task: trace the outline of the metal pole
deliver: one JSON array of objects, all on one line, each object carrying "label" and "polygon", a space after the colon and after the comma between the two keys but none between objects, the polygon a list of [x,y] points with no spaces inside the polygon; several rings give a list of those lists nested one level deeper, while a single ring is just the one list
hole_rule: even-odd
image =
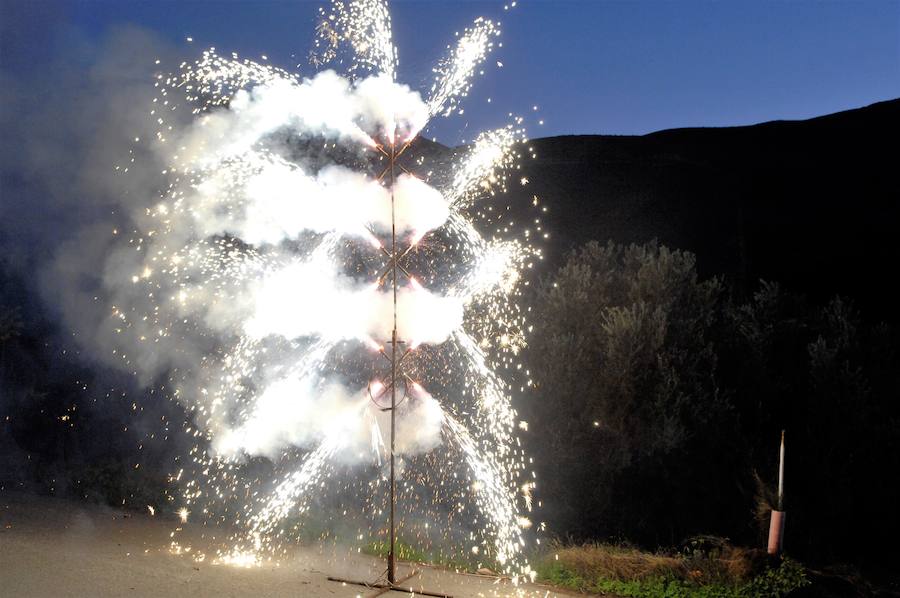
[{"label": "metal pole", "polygon": [[[387,581],[373,583],[328,576],[330,581],[353,584],[377,590],[370,598],[392,591],[431,596],[438,598],[453,598],[447,594],[398,584],[406,581],[420,572],[415,569],[400,580],[396,580],[396,532],[395,519],[396,497],[395,464],[396,393],[398,362],[402,362],[409,349],[398,358],[397,345],[402,342],[398,337],[397,318],[398,313],[397,296],[398,289],[397,276],[398,270],[409,276],[409,272],[397,262],[410,250],[398,255],[397,247],[395,203],[394,189],[396,160],[401,153],[412,144],[410,139],[398,152],[396,148],[396,128],[391,133],[390,153],[385,152],[383,147],[379,145],[378,150],[389,159],[389,166],[382,171],[378,178],[379,182],[389,174],[391,191],[391,247],[389,253],[383,246],[380,250],[389,256],[390,263],[384,274],[379,277],[379,285],[386,279],[388,270],[391,274],[393,299],[393,327],[391,335],[391,382],[390,480],[389,543]],[[382,348],[381,354],[388,357]]]},{"label": "metal pole", "polygon": [[391,428],[390,451],[390,544],[388,556],[388,568],[387,577],[390,584],[395,584],[395,422],[396,392],[397,324],[397,263],[394,182],[396,153],[395,142],[396,129],[391,134],[390,176],[391,194],[391,212],[392,226],[391,249],[393,301],[393,318],[391,364]]}]

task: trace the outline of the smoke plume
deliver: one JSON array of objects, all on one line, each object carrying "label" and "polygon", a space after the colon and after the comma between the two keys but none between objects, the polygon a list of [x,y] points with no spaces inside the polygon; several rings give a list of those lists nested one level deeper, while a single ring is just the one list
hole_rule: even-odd
[{"label": "smoke plume", "polygon": [[[317,139],[339,145],[369,146],[396,133],[399,141],[415,135],[424,125],[429,113],[419,94],[381,74],[353,82],[328,70],[308,79],[278,78],[236,90],[227,105],[193,114],[188,110],[162,110],[157,82],[165,64],[177,64],[176,52],[147,32],[126,27],[113,33],[101,46],[85,49],[86,59],[76,67],[73,58],[59,58],[49,67],[24,79],[4,73],[2,130],[9,141],[3,148],[4,250],[23,268],[89,359],[135,374],[143,385],[176,371],[177,398],[191,411],[205,412],[227,368],[210,360],[209,347],[232,344],[241,336],[263,344],[271,336],[298,343],[314,338],[331,342],[389,338],[393,309],[392,296],[348,276],[323,252],[304,253],[292,247],[312,233],[367,239],[390,230],[392,201],[399,233],[413,239],[445,223],[449,207],[440,192],[408,174],[397,177],[393,191],[347,166],[289,155],[284,138]],[[259,397],[249,406],[234,392],[235,405],[227,405],[208,423],[214,449],[224,456],[261,455],[275,457],[288,446],[309,447],[355,411],[356,426],[367,425],[359,406],[365,389],[294,372],[275,374],[270,367],[251,375]],[[399,292],[399,334],[418,343],[440,343],[462,322],[462,301],[410,286]],[[440,440],[440,425],[400,424],[399,450],[414,452],[431,449]],[[424,395],[398,416],[434,422],[436,401]],[[55,88],[79,89],[75,94],[36,105],[29,100],[34,91]],[[164,326],[189,319],[203,323],[202,329]],[[236,245],[268,248],[265,259]],[[161,117],[166,118],[166,138],[159,137]],[[167,97],[164,104],[184,108],[176,98]],[[163,231],[158,216],[171,212]],[[177,148],[177,164],[172,164],[172,148]],[[347,435],[364,438],[372,430]],[[28,247],[46,248],[42,256]]]}]

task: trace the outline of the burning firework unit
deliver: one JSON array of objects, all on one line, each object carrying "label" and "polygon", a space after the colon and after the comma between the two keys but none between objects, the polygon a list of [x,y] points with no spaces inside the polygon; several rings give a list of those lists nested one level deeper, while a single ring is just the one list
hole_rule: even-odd
[{"label": "burning firework unit", "polygon": [[[390,346],[390,354],[384,351],[383,345],[377,345],[378,352],[388,361],[390,367],[387,386],[378,380],[369,383],[367,391],[372,401],[381,411],[390,412],[389,471],[389,539],[386,571],[383,579],[372,581],[355,580],[331,576],[327,579],[337,582],[354,584],[375,589],[401,591],[445,598],[450,598],[449,595],[420,588],[416,589],[399,585],[417,575],[418,571],[414,569],[398,581],[396,574],[396,534],[395,513],[396,509],[395,444],[397,397],[397,384],[403,384],[404,391],[399,403],[409,397],[409,386],[421,392],[423,388],[403,371],[403,361],[415,347],[398,337],[398,305],[397,301],[398,285],[398,272],[403,273],[411,284],[420,290],[421,286],[400,261],[409,254],[422,238],[423,233],[415,234],[401,254],[398,250],[396,220],[396,200],[394,192],[396,169],[400,168],[409,175],[414,176],[397,163],[397,159],[411,144],[414,138],[407,140],[398,151],[396,145],[397,131],[389,131],[385,144],[378,144],[374,147],[385,156],[387,163],[378,178],[379,182],[387,179],[391,195],[391,218],[390,251],[386,250],[374,234],[372,235],[387,259],[382,272],[378,277],[376,285],[380,285],[390,279],[393,306],[391,336],[387,342]],[[380,399],[390,394],[390,402],[383,406]],[[399,345],[407,345],[406,349],[398,355]]]},{"label": "burning firework unit", "polygon": [[[478,18],[435,69],[436,78],[428,99],[396,82],[396,60],[387,5],[381,0],[331,3],[316,41],[315,65],[350,64],[346,78],[329,69],[304,79],[277,68],[208,51],[195,63],[183,63],[179,74],[159,74],[151,118],[159,125],[151,150],[164,157],[165,190],[146,211],[134,215],[135,226],[124,247],[109,258],[123,277],[109,282],[112,320],[117,332],[115,354],[146,377],[169,371],[172,395],[191,416],[183,432],[194,441],[185,465],[172,479],[182,486],[181,509],[204,524],[237,527],[215,562],[250,565],[285,554],[324,493],[343,499],[360,519],[357,537],[380,534],[388,519],[388,566],[381,588],[395,588],[397,529],[428,544],[451,545],[455,554],[479,555],[517,582],[534,576],[523,556],[534,482],[515,434],[527,425],[516,421],[511,382],[499,372],[512,371],[523,388],[531,383],[517,358],[527,333],[526,310],[516,303],[526,279],[522,274],[541,254],[527,241],[541,228],[538,221],[519,238],[484,237],[483,224],[508,231],[512,223],[489,222],[479,203],[502,192],[525,147],[521,120],[478,136],[450,169],[430,168],[425,155],[415,156],[415,141],[433,116],[454,114],[500,31],[493,22]],[[422,519],[397,517],[396,508],[408,504]],[[461,527],[428,525],[443,519],[466,522]],[[386,367],[379,373],[372,360],[373,349]]]}]

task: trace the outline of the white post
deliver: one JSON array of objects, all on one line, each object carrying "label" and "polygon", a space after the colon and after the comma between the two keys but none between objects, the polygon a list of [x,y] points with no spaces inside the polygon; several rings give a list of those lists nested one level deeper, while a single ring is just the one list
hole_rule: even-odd
[{"label": "white post", "polygon": [[767,552],[771,555],[776,555],[781,553],[783,546],[783,539],[785,520],[785,513],[783,509],[784,487],[785,442],[785,433],[782,429],[779,457],[779,471],[778,486],[777,505],[771,514]]},{"label": "white post", "polygon": [[782,429],[779,459],[779,470],[778,493],[778,510],[783,511],[784,481],[785,448],[785,433]]}]

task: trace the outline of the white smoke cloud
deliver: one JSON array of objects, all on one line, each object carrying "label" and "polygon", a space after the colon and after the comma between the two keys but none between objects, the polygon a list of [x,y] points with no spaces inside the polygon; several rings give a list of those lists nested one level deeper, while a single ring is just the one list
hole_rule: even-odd
[{"label": "white smoke cloud", "polygon": [[[292,379],[266,374],[253,377],[258,393],[247,406],[238,392],[219,392],[229,385],[225,358],[209,351],[215,345],[227,352],[242,335],[254,343],[272,335],[287,339],[389,339],[393,308],[391,295],[346,278],[325,256],[312,259],[291,254],[291,244],[309,232],[368,237],[366,226],[383,235],[391,226],[391,189],[337,163],[314,167],[282,156],[284,135],[317,138],[351,147],[387,141],[391,130],[403,141],[423,128],[429,112],[418,94],[382,75],[352,83],[329,70],[305,80],[277,79],[236,93],[226,107],[213,108],[194,117],[188,108],[147,118],[155,94],[151,56],[163,55],[156,42],[127,30],[99,53],[105,63],[95,68],[85,97],[69,97],[18,127],[31,161],[17,170],[35,173],[53,210],[17,209],[16,213],[45,216],[28,229],[59,242],[53,260],[40,274],[47,300],[55,304],[87,356],[135,375],[145,385],[176,369],[177,399],[195,413],[209,413],[214,397],[224,402],[207,425],[217,454],[237,458],[242,454],[276,456],[288,446],[310,447],[333,427],[354,422],[346,437],[365,439],[348,445],[372,447],[373,423],[383,426],[383,413],[350,417],[364,392],[334,380]],[[413,343],[441,343],[462,321],[462,302],[410,287],[399,290],[399,333]],[[393,190],[398,232],[417,238],[447,221],[448,205],[440,193],[424,182],[404,174],[397,177]],[[430,396],[403,405],[412,423],[398,427],[398,444],[413,453],[440,442],[439,406]],[[166,142],[157,141],[157,116],[166,117]],[[54,125],[53,110],[66,114],[66,129]],[[41,129],[51,142],[34,148],[43,137],[26,134]],[[50,233],[47,216],[61,221]],[[178,102],[171,92],[165,101]]]},{"label": "white smoke cloud", "polygon": [[[396,452],[402,455],[413,455],[426,453],[437,447],[441,441],[441,433],[444,422],[444,413],[438,401],[420,387],[416,387],[409,398],[398,409],[397,434]],[[389,418],[389,412],[379,412],[383,418]]]},{"label": "white smoke cloud", "polygon": [[[412,347],[421,343],[438,344],[447,339],[451,332],[461,327],[463,316],[463,299],[456,297],[446,297],[433,294],[423,288],[405,287],[398,291],[397,301],[398,305],[398,333],[401,338],[409,339]],[[384,325],[391,320],[382,317],[393,308],[391,298],[385,292],[382,296],[382,315],[378,320],[382,327],[378,329],[381,338],[389,337],[389,329]]]},{"label": "white smoke cloud", "polygon": [[239,426],[221,431],[213,438],[213,450],[222,457],[237,458],[245,454],[252,456],[265,456],[276,459],[286,446],[308,447],[332,434],[354,439],[359,438],[363,424],[362,410],[368,398],[357,393],[353,395],[343,385],[331,383],[318,387],[312,379],[287,378],[271,382],[259,395],[254,402],[252,414]]},{"label": "white smoke cloud", "polygon": [[296,262],[267,275],[253,292],[254,297],[252,313],[245,323],[244,332],[255,339],[275,334],[290,339],[308,336],[319,336],[333,340],[366,338],[370,331],[375,300],[378,295],[374,289],[353,289],[351,282],[340,277],[321,262]]},{"label": "white smoke cloud", "polygon": [[[303,232],[336,232],[352,235],[364,235],[367,223],[380,218],[387,192],[381,185],[362,174],[337,165],[330,165],[311,175],[299,167],[277,158],[266,158],[257,166],[250,166],[245,163],[234,164],[217,170],[195,187],[196,195],[189,198],[196,232],[202,237],[227,233],[253,245],[277,244],[285,240],[297,238]],[[245,175],[242,171],[249,168],[253,173],[237,186],[233,180]]]},{"label": "white smoke cloud", "polygon": [[239,90],[233,97],[228,108],[201,117],[182,139],[178,146],[184,147],[183,156],[200,165],[246,154],[265,136],[284,128],[300,133],[332,139],[374,145],[373,136],[386,139],[395,128],[402,139],[416,134],[427,123],[428,111],[418,92],[412,92],[408,86],[395,83],[385,75],[372,76],[355,84],[328,69],[300,82],[284,78],[276,79],[248,90]]},{"label": "white smoke cloud", "polygon": [[[294,262],[268,275],[253,292],[252,313],[246,320],[244,332],[255,339],[277,334],[288,339],[316,336],[334,341],[349,339],[365,340],[369,338],[390,339],[393,321],[393,294],[372,286],[362,287],[336,274],[325,260]],[[463,303],[460,298],[435,295],[420,287],[410,286],[398,289],[398,335],[415,343],[441,343],[462,324]]]},{"label": "white smoke cloud", "polygon": [[[309,447],[330,437],[339,439],[340,454],[345,461],[366,460],[373,450],[384,455],[388,454],[382,430],[390,429],[390,412],[381,410],[373,401],[365,388],[352,394],[344,385],[336,383],[317,384],[314,379],[290,377],[273,381],[256,400],[251,414],[241,425],[220,430],[214,438],[212,448],[218,456],[234,460],[249,456],[264,456],[274,459],[288,446]],[[444,415],[439,403],[421,387],[416,384],[397,408],[395,453],[410,456],[429,452],[440,444]]]},{"label": "white smoke cloud", "polygon": [[249,90],[241,89],[232,98],[228,109],[213,112],[198,119],[180,142],[188,159],[193,162],[202,165],[218,160],[245,154],[265,136],[285,127],[311,134],[338,139],[348,139],[359,142],[370,143],[369,137],[355,122],[359,117],[351,94],[350,83],[332,71],[326,71],[300,83],[285,79],[277,79]]},{"label": "white smoke cloud", "polygon": [[[167,238],[149,241],[148,255],[176,237],[187,243],[227,235],[264,251],[271,259],[264,264],[245,262],[238,265],[232,257],[213,267],[189,256],[198,282],[172,290],[180,316],[199,316],[209,329],[223,336],[243,335],[255,343],[273,336],[290,340],[317,339],[331,343],[346,340],[381,343],[390,338],[393,321],[393,294],[345,277],[327,250],[304,257],[293,256],[281,244],[301,239],[310,232],[360,237],[373,241],[370,231],[385,235],[395,223],[398,233],[414,241],[447,221],[450,207],[441,193],[423,181],[404,173],[397,176],[392,187],[335,163],[313,170],[302,161],[280,157],[278,141],[285,134],[331,139],[339,143],[373,145],[373,138],[389,143],[391,131],[397,131],[398,143],[420,131],[429,114],[419,95],[379,74],[353,84],[329,71],[303,81],[277,80],[236,93],[229,105],[197,119],[180,138],[181,158],[193,173],[178,196],[179,217],[170,220]],[[345,455],[372,454],[386,424],[383,413],[371,407],[367,393],[334,382],[294,375],[253,380],[258,391],[239,423],[218,417],[211,427],[214,450],[222,457],[240,459],[244,454],[275,457],[288,446],[309,448],[333,432],[347,439]],[[462,324],[463,304],[460,298],[437,296],[416,284],[398,290],[398,334],[412,345],[442,342]],[[422,391],[398,411],[398,450],[411,454],[432,448],[439,443],[442,417],[438,402]],[[205,279],[229,277],[223,270],[241,269],[235,289],[210,288]]]},{"label": "white smoke cloud", "polygon": [[[362,173],[337,165],[326,166],[312,176],[300,167],[275,157],[267,156],[254,165],[244,161],[226,165],[214,171],[194,188],[195,194],[189,197],[196,232],[203,237],[227,233],[253,245],[274,244],[297,237],[305,232],[330,232],[367,237],[369,227],[382,232],[391,230],[391,191]],[[449,208],[441,193],[416,177],[404,174],[398,176],[393,188],[397,232],[412,232],[415,239],[443,224],[449,215]],[[246,176],[247,169],[254,173]]]},{"label": "white smoke cloud", "polygon": [[[416,241],[427,232],[440,227],[445,223],[449,215],[449,208],[447,202],[440,192],[423,181],[415,177],[404,174],[398,177],[393,188],[395,197],[396,220],[398,229],[404,231],[413,231],[413,237]],[[378,223],[385,230],[389,230],[390,224],[390,211],[388,203],[381,211]]]},{"label": "white smoke cloud", "polygon": [[374,131],[378,136],[390,140],[391,131],[396,130],[397,137],[396,141],[401,142],[414,137],[425,125],[429,117],[428,107],[422,100],[418,92],[414,92],[406,85],[396,84],[388,74],[381,74],[376,76],[368,77],[357,84],[355,90],[356,102],[362,128],[368,131]]}]

